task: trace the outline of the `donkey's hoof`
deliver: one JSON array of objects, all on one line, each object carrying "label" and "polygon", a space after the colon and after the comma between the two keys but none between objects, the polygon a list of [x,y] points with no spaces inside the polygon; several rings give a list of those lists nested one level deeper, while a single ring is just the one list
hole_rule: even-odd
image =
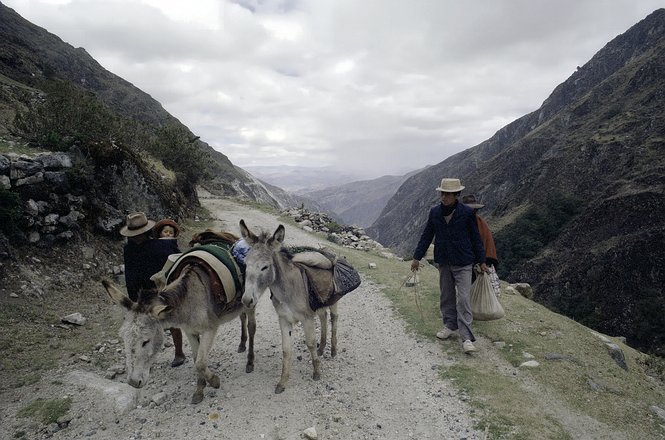
[{"label": "donkey's hoof", "polygon": [[208,380],[208,384],[212,387],[218,389],[216,388],[220,388],[221,384],[221,382],[218,375],[214,375],[209,379]]},{"label": "donkey's hoof", "polygon": [[281,394],[285,389],[285,387],[283,385],[279,384],[278,383],[275,389],[275,394]]},{"label": "donkey's hoof", "polygon": [[314,372],[312,377],[313,379],[313,380],[317,381],[321,379],[321,374],[318,372]]},{"label": "donkey's hoof", "polygon": [[202,402],[204,395],[203,396],[203,391],[197,391],[192,395],[191,402],[193,404],[197,404],[201,402]]},{"label": "donkey's hoof", "polygon": [[185,356],[183,355],[176,355],[174,359],[171,363],[171,367],[174,368],[183,365],[185,361]]},{"label": "donkey's hoof", "polygon": [[242,353],[246,351],[246,346],[241,344],[240,346],[239,344],[237,351],[238,353]]},{"label": "donkey's hoof", "polygon": [[246,367],[246,373],[250,373],[254,371],[254,365],[252,364],[247,364]]},{"label": "donkey's hoof", "polygon": [[337,353],[337,350],[335,349],[331,349],[331,357],[335,357]]},{"label": "donkey's hoof", "polygon": [[317,355],[320,357],[322,357],[324,353],[324,349],[323,348],[319,348],[318,350],[317,348]]}]

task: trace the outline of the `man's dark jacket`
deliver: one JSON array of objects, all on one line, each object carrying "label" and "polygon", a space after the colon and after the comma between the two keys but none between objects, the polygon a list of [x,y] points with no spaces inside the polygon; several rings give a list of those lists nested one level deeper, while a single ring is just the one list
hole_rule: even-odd
[{"label": "man's dark jacket", "polygon": [[129,298],[136,302],[140,290],[155,288],[155,284],[150,279],[150,277],[161,270],[166,262],[169,255],[180,252],[175,239],[150,239],[140,244],[135,244],[134,242],[128,241],[124,248],[125,280]]},{"label": "man's dark jacket", "polygon": [[479,233],[475,216],[473,210],[467,206],[458,202],[450,222],[446,224],[442,211],[442,204],[438,204],[430,210],[427,223],[414,253],[414,259],[419,260],[423,258],[430,244],[434,238],[434,261],[439,264],[445,264],[451,266],[464,266],[476,263],[485,263],[485,253]]}]

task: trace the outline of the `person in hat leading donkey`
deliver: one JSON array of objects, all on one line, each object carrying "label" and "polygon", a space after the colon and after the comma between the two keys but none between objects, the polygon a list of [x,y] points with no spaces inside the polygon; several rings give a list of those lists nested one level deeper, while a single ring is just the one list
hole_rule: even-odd
[{"label": "person in hat leading donkey", "polygon": [[[169,255],[181,252],[177,245],[177,241],[173,239],[167,240],[152,239],[151,235],[156,222],[148,220],[144,212],[136,212],[128,215],[126,225],[121,228],[120,234],[128,238],[123,250],[125,269],[125,281],[129,298],[133,301],[137,301],[140,289],[153,289],[157,286],[149,278],[161,270],[167,260]],[[175,356],[170,366],[175,367],[183,364],[185,360],[182,343],[182,333],[180,329],[170,327],[175,349]]]},{"label": "person in hat leading donkey", "polygon": [[413,255],[411,270],[415,272],[419,269],[419,265],[430,244],[434,239],[434,260],[439,269],[440,305],[444,328],[435,335],[440,339],[447,339],[457,330],[463,343],[464,353],[476,352],[476,347],[472,344],[475,340],[471,327],[473,318],[470,303],[470,291],[473,265],[478,263],[483,271],[488,271],[485,261],[485,253],[479,233],[475,216],[472,209],[457,200],[464,187],[458,178],[443,178],[436,191],[440,192],[440,203],[430,210],[427,222]]}]

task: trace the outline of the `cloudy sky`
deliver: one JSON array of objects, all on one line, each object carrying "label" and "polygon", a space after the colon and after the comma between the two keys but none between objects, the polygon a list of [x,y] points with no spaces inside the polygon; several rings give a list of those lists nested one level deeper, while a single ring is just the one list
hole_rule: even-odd
[{"label": "cloudy sky", "polygon": [[360,172],[364,178],[403,173],[434,163],[485,140],[509,122],[538,108],[553,89],[613,38],[665,3],[657,0],[231,0],[1,0],[25,18],[55,34],[75,47],[83,47],[103,66],[148,93],[210,145],[226,154],[237,165],[339,166]]}]

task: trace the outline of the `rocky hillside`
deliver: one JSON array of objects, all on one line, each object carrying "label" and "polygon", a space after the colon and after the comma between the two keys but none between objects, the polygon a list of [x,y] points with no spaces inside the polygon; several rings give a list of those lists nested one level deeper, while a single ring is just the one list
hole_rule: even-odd
[{"label": "rocky hillside", "polygon": [[272,198],[261,184],[250,175],[237,169],[223,153],[218,152],[195,136],[173,116],[166,112],[159,102],[130,83],[105,69],[82,48],[74,48],[55,35],[27,21],[10,8],[0,4],[0,136],[12,130],[16,113],[25,109],[27,104],[36,99],[49,99],[41,90],[45,80],[56,79],[67,81],[86,91],[90,92],[116,114],[144,125],[148,131],[152,127],[175,126],[185,131],[196,146],[212,158],[216,166],[212,168],[212,179],[207,183],[208,189],[218,194],[243,197],[252,200],[259,200],[278,206],[277,201]]},{"label": "rocky hillside", "polygon": [[537,300],[603,332],[625,335],[630,343],[643,349],[664,351],[665,347],[665,324],[662,313],[654,313],[665,305],[663,258],[660,248],[665,238],[665,9],[659,9],[608,44],[553,91],[539,109],[507,125],[485,142],[451,157],[408,179],[399,189],[368,232],[375,239],[407,256],[413,251],[430,207],[438,201],[435,188],[442,177],[460,177],[470,193],[475,193],[486,206],[482,212],[494,228],[500,260],[510,266],[502,268],[506,279],[527,281],[534,286]]}]

